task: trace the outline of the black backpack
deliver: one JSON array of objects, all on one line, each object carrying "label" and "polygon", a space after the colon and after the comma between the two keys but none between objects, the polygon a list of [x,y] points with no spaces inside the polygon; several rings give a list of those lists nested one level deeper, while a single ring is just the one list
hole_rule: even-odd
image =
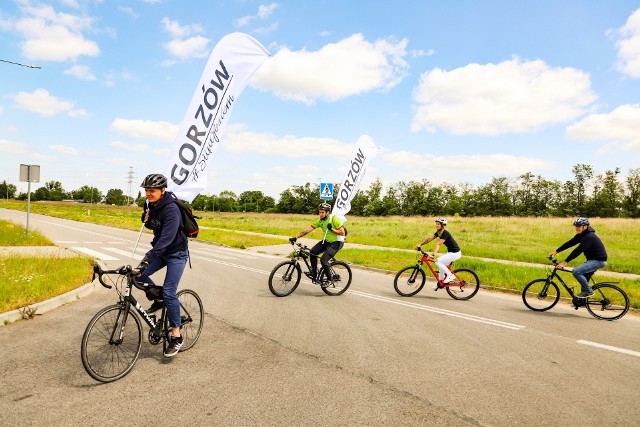
[{"label": "black backpack", "polygon": [[201,218],[194,215],[190,207],[184,202],[180,200],[174,195],[172,194],[174,200],[180,211],[182,219],[182,230],[186,236],[186,237],[195,238],[198,236],[199,231],[199,227],[196,220]]}]

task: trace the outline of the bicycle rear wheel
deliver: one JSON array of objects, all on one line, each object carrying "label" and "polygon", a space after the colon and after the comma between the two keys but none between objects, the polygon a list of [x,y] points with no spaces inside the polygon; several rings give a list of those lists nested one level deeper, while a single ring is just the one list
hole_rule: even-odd
[{"label": "bicycle rear wheel", "polygon": [[616,286],[606,283],[601,283],[593,286],[594,295],[588,298],[586,302],[586,308],[593,316],[599,319],[610,320],[615,320],[624,316],[627,312],[629,308],[629,299],[625,292]]},{"label": "bicycle rear wheel", "polygon": [[396,275],[394,279],[394,288],[399,295],[407,297],[417,294],[424,286],[426,279],[424,271],[420,267],[413,265],[401,269]]},{"label": "bicycle rear wheel", "polygon": [[559,289],[557,285],[553,281],[549,281],[547,286],[547,279],[537,279],[526,285],[523,290],[522,297],[524,304],[530,309],[534,311],[545,311],[550,309],[556,305],[560,298]]},{"label": "bicycle rear wheel", "polygon": [[301,276],[301,271],[299,265],[293,261],[284,261],[277,265],[272,271],[268,279],[269,288],[272,294],[279,297],[283,297],[292,293],[297,287],[300,282]]},{"label": "bicycle rear wheel", "polygon": [[469,269],[458,269],[453,271],[455,278],[449,285],[445,287],[448,294],[453,298],[457,300],[468,300],[475,296],[479,289],[480,285],[479,279],[476,273]]},{"label": "bicycle rear wheel", "polygon": [[110,382],[120,379],[130,372],[137,360],[141,349],[142,333],[141,323],[137,315],[131,311],[125,316],[125,307],[119,303],[102,309],[91,319],[84,332],[81,344],[81,357],[84,368],[91,377],[102,382]]},{"label": "bicycle rear wheel", "polygon": [[352,278],[352,273],[350,267],[345,262],[337,261],[330,264],[331,273],[330,271],[331,278],[327,278],[325,271],[323,270],[320,280],[322,290],[328,295],[336,296],[340,295],[346,291],[350,285]]},{"label": "bicycle rear wheel", "polygon": [[204,320],[204,314],[203,305],[201,300],[197,293],[192,290],[185,289],[178,292],[177,295],[180,305],[181,329],[181,334],[183,339],[183,343],[179,351],[183,352],[194,346],[201,333]]}]

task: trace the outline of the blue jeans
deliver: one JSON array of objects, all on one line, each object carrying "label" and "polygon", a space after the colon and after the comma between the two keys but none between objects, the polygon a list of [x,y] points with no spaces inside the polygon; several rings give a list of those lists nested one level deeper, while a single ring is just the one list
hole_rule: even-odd
[{"label": "blue jeans", "polygon": [[180,307],[177,295],[177,289],[188,259],[188,250],[180,250],[173,253],[154,258],[149,265],[143,272],[138,282],[147,283],[151,285],[156,285],[149,276],[166,266],[167,269],[163,286],[163,300],[166,307],[168,319],[171,327],[180,327]]},{"label": "blue jeans", "polygon": [[592,260],[588,260],[572,269],[572,274],[580,284],[583,292],[587,292],[591,293],[592,291],[587,279],[586,280],[585,274],[594,272],[601,268],[605,267],[608,263],[605,261]]}]

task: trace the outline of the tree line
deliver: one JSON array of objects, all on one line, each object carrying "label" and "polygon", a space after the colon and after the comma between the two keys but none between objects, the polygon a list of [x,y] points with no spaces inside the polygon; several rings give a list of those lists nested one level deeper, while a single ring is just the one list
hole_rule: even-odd
[{"label": "tree line", "polygon": [[[435,185],[425,178],[418,181],[400,182],[386,186],[379,177],[367,189],[361,189],[352,201],[351,214],[359,216],[388,216],[392,215],[413,216],[551,216],[621,217],[640,218],[640,169],[631,169],[626,177],[622,180],[619,167],[597,175],[589,164],[577,164],[572,169],[573,179],[563,182],[527,172],[515,178],[495,177],[487,184],[476,186],[466,183],[451,184],[447,183]],[[192,202],[193,209],[203,211],[314,214],[320,201],[319,184],[306,183],[305,185],[295,185],[282,191],[278,200],[259,191],[246,191],[238,195],[230,191],[224,191],[216,195],[198,195]],[[133,202],[118,189],[109,190],[104,197],[96,188],[84,186],[74,192],[65,193],[59,182],[49,182],[32,193],[32,200],[57,200],[72,199],[121,205]],[[27,199],[25,194],[15,195],[15,186],[0,183],[0,195],[7,194],[7,198]],[[145,200],[140,191],[134,202],[142,207]],[[339,192],[339,184],[334,184],[334,193]]]}]

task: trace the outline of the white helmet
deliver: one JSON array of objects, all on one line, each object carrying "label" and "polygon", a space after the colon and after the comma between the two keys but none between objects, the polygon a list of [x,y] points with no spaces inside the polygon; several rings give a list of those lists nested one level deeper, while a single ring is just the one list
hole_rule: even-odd
[{"label": "white helmet", "polygon": [[434,221],[437,222],[443,225],[444,226],[448,225],[447,224],[447,220],[445,218],[441,217],[438,218]]}]

